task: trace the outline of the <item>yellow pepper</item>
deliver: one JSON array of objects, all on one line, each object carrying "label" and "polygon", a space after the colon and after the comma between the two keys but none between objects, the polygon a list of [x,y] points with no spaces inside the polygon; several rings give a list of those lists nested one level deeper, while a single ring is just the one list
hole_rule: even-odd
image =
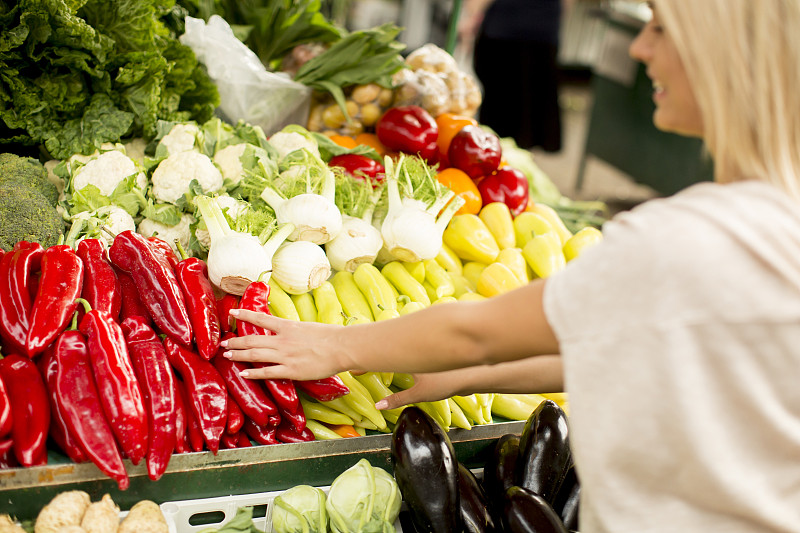
[{"label": "yellow pepper", "polygon": [[477,301],[486,299],[486,297],[476,292],[477,293],[465,293],[460,296],[456,299],[459,301]]},{"label": "yellow pepper", "polygon": [[425,270],[422,261],[418,261],[416,262],[401,262],[402,266],[410,273],[415,280],[421,283],[425,280]]},{"label": "yellow pepper", "polygon": [[488,264],[474,261],[471,261],[464,264],[463,271],[463,275],[473,286],[477,287],[477,283],[481,273],[486,267]]},{"label": "yellow pepper", "polygon": [[495,260],[499,252],[499,247],[491,233],[484,223],[477,215],[467,214],[453,216],[444,232],[443,241],[456,255],[464,261],[476,261],[488,264]]},{"label": "yellow pepper", "polygon": [[563,246],[572,235],[556,211],[551,207],[545,204],[539,203],[535,203],[529,207],[529,211],[540,215],[547,220],[556,231]]},{"label": "yellow pepper", "polygon": [[313,433],[316,440],[325,440],[342,439],[343,437],[326,426],[312,419],[306,419],[306,427]]},{"label": "yellow pepper", "polygon": [[396,310],[397,306],[395,290],[388,281],[381,274],[377,267],[368,263],[363,263],[357,267],[353,274],[354,280],[356,284],[366,299],[376,320],[378,320],[378,315],[385,310]]},{"label": "yellow pepper", "polygon": [[423,260],[425,266],[426,280],[433,287],[437,300],[445,296],[451,296],[455,293],[455,288],[451,279],[446,270],[434,259]]},{"label": "yellow pepper", "polygon": [[408,373],[403,373],[395,372],[393,378],[392,385],[401,389],[406,389],[411,388],[414,384],[414,379],[412,375]]},{"label": "yellow pepper", "polygon": [[[374,403],[394,393],[385,385],[380,374],[376,372],[368,372],[353,377],[366,389]],[[394,423],[397,421],[402,408],[396,408],[394,409],[385,409],[380,412],[387,421]]]},{"label": "yellow pepper", "polygon": [[554,231],[550,231],[543,234],[537,235],[527,243],[523,249],[523,255],[533,271],[539,278],[547,278],[552,274],[564,268],[566,262],[559,237]]},{"label": "yellow pepper", "polygon": [[492,202],[483,206],[479,213],[479,217],[485,224],[493,236],[501,251],[502,250],[516,245],[516,241],[512,213],[506,204],[502,202]]},{"label": "yellow pepper", "polygon": [[479,278],[477,286],[477,292],[486,297],[490,297],[505,293],[522,285],[518,277],[504,264],[499,262],[495,262],[487,266],[482,272]]},{"label": "yellow pepper", "polygon": [[453,396],[452,399],[461,409],[464,415],[470,420],[472,424],[479,425],[484,425],[487,423],[483,417],[483,413],[479,404],[476,396],[474,394],[466,396]]},{"label": "yellow pepper", "polygon": [[333,276],[330,281],[336,291],[337,296],[347,317],[360,317],[366,321],[370,322],[374,319],[371,308],[364,295],[355,283],[353,274],[349,272],[340,271]]},{"label": "yellow pepper", "polygon": [[510,420],[527,420],[535,409],[531,404],[523,400],[507,394],[496,394],[493,399],[491,409],[492,413]]},{"label": "yellow pepper", "polygon": [[399,315],[403,316],[426,308],[426,306],[420,302],[412,301],[402,307],[399,311]]},{"label": "yellow pepper", "polygon": [[297,311],[301,321],[308,322],[317,322],[317,311],[313,296],[310,292],[309,292],[297,295],[290,295],[293,303]]},{"label": "yellow pepper", "polygon": [[563,251],[566,261],[570,261],[581,254],[583,250],[601,242],[603,238],[602,232],[594,227],[584,227],[567,240],[563,247]]},{"label": "yellow pepper", "polygon": [[449,273],[449,275],[453,284],[455,291],[453,295],[454,297],[458,298],[466,293],[473,293],[476,291],[476,287],[468,280],[462,274],[457,274]]},{"label": "yellow pepper", "polygon": [[270,292],[268,300],[268,308],[273,315],[286,319],[300,321],[299,315],[290,296],[284,290],[271,276],[267,283],[270,287]]},{"label": "yellow pepper", "polygon": [[516,247],[510,247],[504,249],[498,254],[497,263],[501,263],[508,267],[517,277],[520,281],[521,284],[527,284],[531,279],[529,267],[526,262],[521,249]]},{"label": "yellow pepper", "polygon": [[300,400],[306,419],[311,419],[330,424],[347,425],[352,425],[354,421],[352,418],[341,412],[321,403],[307,399],[301,395]]},{"label": "yellow pepper", "polygon": [[516,247],[522,249],[533,236],[554,230],[554,229],[548,220],[539,214],[527,211],[518,215],[513,221],[515,235]]},{"label": "yellow pepper", "polygon": [[444,296],[438,299],[439,300],[434,301],[432,305],[436,305],[438,304],[456,302],[458,301],[455,297],[451,296]]},{"label": "yellow pepper", "polygon": [[343,309],[332,284],[328,281],[324,281],[321,285],[312,291],[315,304],[317,308],[318,321],[327,324],[344,325],[345,321]]},{"label": "yellow pepper", "polygon": [[408,296],[412,302],[417,302],[427,306],[431,303],[427,293],[421,282],[417,281],[409,271],[398,261],[393,261],[388,263],[381,269],[381,273],[398,291],[402,295]]},{"label": "yellow pepper", "polygon": [[432,303],[435,302],[438,296],[437,296],[435,288],[427,281],[427,280],[423,282],[423,287],[428,295],[428,296]]},{"label": "yellow pepper", "polygon": [[470,430],[472,426],[462,410],[456,402],[452,398],[448,398],[447,401],[450,409],[451,415],[451,424],[455,427]]},{"label": "yellow pepper", "polygon": [[381,430],[386,428],[386,421],[381,412],[375,406],[371,396],[366,388],[349,372],[345,371],[337,374],[351,391],[342,397],[349,406]]},{"label": "yellow pepper", "polygon": [[462,260],[445,244],[443,244],[435,259],[448,273],[455,274],[462,274]]},{"label": "yellow pepper", "polygon": [[361,420],[365,417],[355,410],[345,401],[344,396],[328,401],[321,401],[320,404],[344,415],[351,419],[354,423]]}]

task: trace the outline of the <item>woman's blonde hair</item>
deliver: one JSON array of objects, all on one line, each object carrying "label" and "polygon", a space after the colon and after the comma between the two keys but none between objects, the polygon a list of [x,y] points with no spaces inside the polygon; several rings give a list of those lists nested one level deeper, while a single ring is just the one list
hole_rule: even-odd
[{"label": "woman's blonde hair", "polygon": [[655,0],[655,5],[659,19],[674,41],[690,80],[703,116],[705,142],[715,161],[716,182],[726,182],[751,179],[767,181],[785,190],[795,199],[800,200],[800,0]]}]

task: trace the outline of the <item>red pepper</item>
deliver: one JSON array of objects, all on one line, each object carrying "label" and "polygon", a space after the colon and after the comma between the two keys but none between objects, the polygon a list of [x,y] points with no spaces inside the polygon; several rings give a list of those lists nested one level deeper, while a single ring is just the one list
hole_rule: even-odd
[{"label": "red pepper", "polygon": [[276,438],[283,443],[288,443],[307,442],[315,440],[314,434],[307,428],[298,429],[294,426],[286,421],[284,421],[276,428]]},{"label": "red pepper", "polygon": [[49,429],[49,435],[59,448],[74,462],[81,463],[89,460],[80,444],[70,430],[65,417],[58,402],[57,376],[58,362],[53,344],[48,348],[40,359],[38,365],[48,391],[49,402],[51,413],[51,421]]},{"label": "red pepper", "polygon": [[28,358],[15,354],[9,354],[0,360],[0,377],[7,387],[12,409],[12,436],[14,443],[14,453],[17,460],[24,467],[47,464],[46,442],[50,423],[50,410],[47,389],[35,363]]},{"label": "red pepper", "polygon": [[80,297],[83,284],[83,263],[72,248],[66,245],[55,245],[45,250],[41,264],[41,277],[36,297],[32,309],[29,329],[26,342],[26,354],[32,358],[40,353],[57,338],[59,334],[65,330],[77,309],[76,299]]},{"label": "red pepper", "polygon": [[252,367],[249,363],[229,360],[220,355],[212,359],[212,363],[224,380],[228,390],[235,402],[241,409],[245,416],[253,419],[257,425],[267,425],[269,416],[278,415],[278,408],[258,381],[245,378],[240,375],[241,371]]},{"label": "red pepper", "polygon": [[192,399],[189,395],[186,385],[179,380],[176,380],[176,388],[181,396],[182,402],[185,407],[186,437],[187,451],[200,452],[204,450],[204,438],[202,430],[196,417],[193,411],[190,407],[192,403]]},{"label": "red pepper", "polygon": [[113,264],[130,275],[137,286],[140,297],[150,316],[158,328],[175,341],[185,346],[192,346],[192,330],[181,289],[171,265],[153,247],[144,237],[127,229],[117,235],[109,251],[109,257]]},{"label": "red pepper", "polygon": [[133,368],[141,387],[146,408],[148,423],[148,440],[147,463],[148,477],[153,480],[158,480],[165,471],[176,445],[175,376],[159,338],[142,317],[131,317],[122,322],[121,327],[125,337]]},{"label": "red pepper", "polygon": [[241,409],[231,395],[229,393],[227,407],[228,405],[227,417],[226,434],[231,435],[237,434],[243,427],[245,416]]},{"label": "red pepper", "polygon": [[276,437],[276,426],[260,426],[250,419],[246,419],[244,426],[244,431],[252,440],[260,444],[265,445],[280,444]]},{"label": "red pepper", "polygon": [[328,378],[303,381],[294,381],[295,386],[316,400],[321,401],[329,401],[343,396],[349,393],[349,389],[338,376],[335,375]]},{"label": "red pepper", "polygon": [[91,363],[99,392],[103,401],[103,408],[109,423],[123,452],[134,464],[138,464],[146,455],[148,442],[148,422],[141,387],[132,366],[123,331],[119,324],[109,317],[95,310],[88,310],[80,323],[79,330],[87,339]]},{"label": "red pepper", "polygon": [[369,177],[371,181],[379,183],[384,180],[385,169],[381,163],[367,156],[356,154],[342,154],[332,157],[328,164],[331,167],[340,167],[344,169],[346,173],[356,178],[364,179],[364,177]]},{"label": "red pepper", "polygon": [[217,315],[220,319],[221,333],[227,333],[235,331],[235,320],[230,315],[230,310],[238,308],[239,304],[239,297],[233,294],[227,293],[224,296],[217,300]]},{"label": "red pepper", "polygon": [[279,424],[289,424],[297,431],[303,431],[306,427],[306,419],[302,408],[294,413],[287,411],[279,406],[279,411],[281,419]]},{"label": "red pepper", "polygon": [[205,262],[198,258],[187,257],[178,242],[179,251],[183,259],[175,265],[175,274],[181,287],[193,331],[198,352],[204,359],[209,360],[214,356],[219,348],[221,329],[219,316],[217,314],[217,304],[211,283],[208,278],[208,270]]},{"label": "red pepper", "polygon": [[507,205],[513,216],[516,216],[524,211],[528,203],[529,195],[529,184],[526,175],[516,168],[504,166],[491,175],[487,175],[478,185],[478,189],[481,195],[483,205],[494,202],[501,202]]},{"label": "red pepper", "polygon": [[129,481],[113,431],[104,413],[103,405],[107,403],[107,396],[102,400],[93,374],[88,344],[82,334],[75,330],[68,330],[62,334],[56,342],[53,350],[57,363],[55,386],[57,402],[70,432],[95,465],[103,472],[117,482],[120,490],[128,489]]},{"label": "red pepper", "polygon": [[0,439],[4,438],[10,434],[12,430],[13,424],[12,411],[8,394],[7,389],[1,377],[0,379]]},{"label": "red pepper", "polygon": [[225,449],[233,449],[238,448],[239,440],[240,436],[238,432],[231,434],[226,432],[222,435],[221,440],[221,447]]},{"label": "red pepper", "polygon": [[250,439],[244,430],[243,430],[239,432],[239,441],[238,446],[239,448],[250,447],[252,446],[252,441],[251,443]]},{"label": "red pepper", "polygon": [[150,323],[150,317],[149,312],[142,302],[139,293],[136,283],[127,273],[115,267],[115,272],[120,283],[121,299],[120,321],[130,317],[137,316],[145,318]]},{"label": "red pepper", "polygon": [[468,125],[462,128],[453,138],[448,149],[448,159],[451,166],[460,169],[474,179],[483,176],[487,176],[497,170],[502,158],[502,150],[498,136],[478,126]]},{"label": "red pepper", "polygon": [[[274,401],[281,409],[294,414],[301,410],[299,398],[292,380],[283,379],[264,380],[264,384]],[[269,314],[268,301],[270,290],[269,284],[259,281],[249,283],[242,296],[239,306],[243,309]],[[273,335],[273,332],[241,320],[237,325],[238,336],[259,335]],[[255,367],[267,366],[264,364],[254,364]]]},{"label": "red pepper", "polygon": [[173,383],[174,398],[175,402],[176,422],[175,426],[176,430],[175,441],[175,453],[185,453],[191,451],[191,447],[188,438],[187,430],[188,424],[188,416],[186,410],[187,408],[184,402],[184,394],[182,391],[182,386],[176,378]]},{"label": "red pepper", "polygon": [[0,470],[8,468],[13,468],[19,466],[14,455],[13,446],[13,439],[9,438],[0,441]]},{"label": "red pepper", "polygon": [[77,249],[77,255],[82,260],[84,267],[83,287],[81,293],[81,297],[89,302],[90,306],[116,320],[119,318],[122,302],[122,295],[120,282],[113,267],[109,262],[107,252],[102,241],[98,239],[85,239],[79,242]]},{"label": "red pepper", "polygon": [[218,451],[220,438],[226,427],[227,415],[227,404],[228,392],[223,378],[210,362],[204,359],[190,349],[183,347],[168,337],[163,340],[170,363],[182,379],[187,393],[189,409],[193,414],[202,431],[205,442],[209,450],[216,454]]},{"label": "red pepper", "polygon": [[179,260],[169,243],[155,236],[145,238],[153,248],[168,264],[174,268],[177,264]]},{"label": "red pepper", "polygon": [[389,149],[411,154],[417,154],[424,159],[431,159],[437,152],[438,127],[434,118],[422,107],[414,105],[390,107],[376,123],[376,133],[381,143]]},{"label": "red pepper", "polygon": [[30,316],[32,305],[30,287],[32,283],[33,273],[39,270],[44,250],[41,244],[22,241],[15,245],[14,249],[5,254],[0,262],[0,335],[7,344],[7,348],[14,352],[25,353],[27,336],[30,325]]}]

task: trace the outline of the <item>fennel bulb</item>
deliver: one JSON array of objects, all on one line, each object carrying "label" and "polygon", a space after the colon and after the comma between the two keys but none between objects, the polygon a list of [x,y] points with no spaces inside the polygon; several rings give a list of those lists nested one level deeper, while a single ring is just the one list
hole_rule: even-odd
[{"label": "fennel bulb", "polygon": [[373,263],[383,245],[383,239],[380,232],[369,222],[360,218],[343,215],[343,222],[341,230],[335,238],[325,244],[325,250],[332,268],[338,271],[354,272],[358,265],[365,263]]},{"label": "fennel bulb", "polygon": [[[401,261],[412,262],[435,258],[442,246],[442,235],[451,218],[463,204],[464,200],[438,182],[432,177],[426,164],[419,158],[401,156],[395,165],[389,157],[386,158],[386,184],[388,200],[388,210],[381,224],[381,232],[386,250],[394,257]],[[401,180],[404,187],[402,197],[400,188]]]},{"label": "fennel bulb", "polygon": [[272,276],[287,293],[298,295],[306,293],[318,287],[330,276],[331,266],[323,249],[318,245],[308,241],[294,241],[281,244],[272,259]]}]

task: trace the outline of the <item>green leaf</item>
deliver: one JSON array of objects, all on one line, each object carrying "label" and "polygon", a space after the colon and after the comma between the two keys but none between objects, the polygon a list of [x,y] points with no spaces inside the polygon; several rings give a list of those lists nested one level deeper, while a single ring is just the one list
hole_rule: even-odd
[{"label": "green leaf", "polygon": [[111,205],[111,201],[108,197],[104,196],[96,186],[92,185],[87,185],[72,194],[72,207],[69,211],[71,215],[86,211],[94,211],[101,207]]},{"label": "green leaf", "polygon": [[162,203],[158,204],[154,204],[151,202],[143,209],[142,213],[144,217],[150,219],[168,226],[173,226],[178,224],[181,220],[182,212],[175,205]]}]

